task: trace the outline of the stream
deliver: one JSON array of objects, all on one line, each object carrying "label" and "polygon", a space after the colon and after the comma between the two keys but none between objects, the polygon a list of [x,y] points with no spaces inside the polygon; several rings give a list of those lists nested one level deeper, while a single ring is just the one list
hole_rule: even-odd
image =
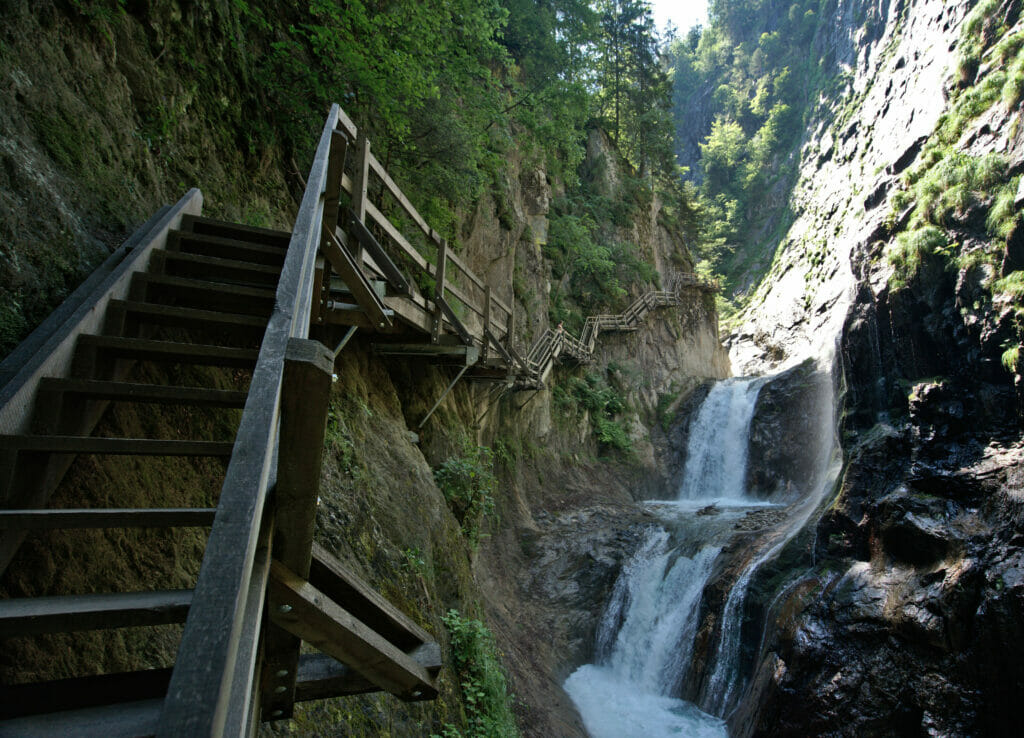
[{"label": "stream", "polygon": [[[749,586],[758,569],[777,555],[814,513],[829,485],[824,482],[798,499],[775,503],[756,498],[745,486],[749,432],[759,392],[771,378],[731,378],[714,384],[691,425],[683,480],[676,499],[643,503],[659,518],[635,553],[623,566],[598,627],[594,661],[575,670],[564,684],[592,738],[683,736],[699,738],[728,735],[725,719],[736,706],[746,684],[739,667],[743,613]],[[680,698],[692,660],[704,588],[716,570],[716,562],[738,530],[740,520],[764,514],[780,522],[768,526],[754,544],[749,559],[726,598],[720,632],[701,693],[690,701]]]}]

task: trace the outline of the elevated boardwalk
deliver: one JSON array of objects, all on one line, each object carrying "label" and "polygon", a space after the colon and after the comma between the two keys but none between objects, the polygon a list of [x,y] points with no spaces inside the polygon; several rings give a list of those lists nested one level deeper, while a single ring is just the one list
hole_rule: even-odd
[{"label": "elevated boardwalk", "polygon": [[[252,736],[260,722],[288,718],[299,701],[382,690],[406,700],[433,699],[441,660],[437,641],[312,541],[328,402],[335,359],[356,330],[372,334],[374,351],[385,356],[423,356],[458,368],[456,377],[498,382],[505,390],[542,388],[559,357],[588,362],[601,332],[635,330],[652,309],[679,304],[682,290],[715,288],[691,275],[677,275],[671,289],[643,294],[624,314],[589,317],[580,337],[549,329],[522,356],[514,347],[515,317],[510,284],[504,300],[468,268],[416,211],[370,150],[370,142],[335,105],[324,126],[295,224],[290,234],[202,218],[202,195],[196,190],[156,214],[0,366],[0,573],[6,571],[30,531],[110,528],[209,529],[202,563],[193,588],[103,592],[98,585],[74,594],[0,600],[0,638],[184,624],[174,667],[0,686],[0,735]],[[51,499],[78,455],[224,459],[214,500],[187,493],[167,507],[52,508]],[[185,407],[191,420],[175,437],[122,438],[96,434],[108,409],[120,405]],[[232,438],[207,436],[216,423],[231,425]],[[317,646],[318,655],[300,653],[302,640]],[[154,381],[152,377],[192,377],[188,382]],[[150,371],[151,367],[187,368],[190,372]]]}]

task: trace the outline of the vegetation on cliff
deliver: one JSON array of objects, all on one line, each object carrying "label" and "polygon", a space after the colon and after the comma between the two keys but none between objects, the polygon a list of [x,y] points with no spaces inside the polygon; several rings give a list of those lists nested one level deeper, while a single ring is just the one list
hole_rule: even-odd
[{"label": "vegetation on cliff", "polygon": [[[833,0],[712,0],[707,28],[696,27],[671,44],[677,150],[682,160],[695,165],[687,174],[687,186],[699,201],[701,233],[697,248],[705,270],[723,275],[731,292],[745,289],[762,276],[788,223],[779,219],[778,205],[795,182],[797,159],[795,152],[826,77],[830,62],[810,49],[821,18],[835,9]],[[774,232],[765,232],[766,225],[774,227]]]}]

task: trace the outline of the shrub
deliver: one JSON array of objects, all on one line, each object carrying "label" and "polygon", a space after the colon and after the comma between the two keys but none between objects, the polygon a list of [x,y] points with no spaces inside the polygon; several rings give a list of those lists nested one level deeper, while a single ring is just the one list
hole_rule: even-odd
[{"label": "shrub", "polygon": [[492,634],[481,621],[463,617],[457,610],[451,609],[442,619],[449,633],[452,652],[452,666],[456,676],[465,709],[467,724],[465,732],[452,725],[446,725],[443,734],[444,738],[518,738],[519,734],[510,704],[506,678],[500,662]]},{"label": "shrub", "polygon": [[493,459],[489,447],[466,444],[462,455],[449,457],[434,473],[436,483],[462,525],[462,529],[474,550],[479,545],[480,531],[483,522],[495,514],[494,493],[497,481],[493,471]]}]

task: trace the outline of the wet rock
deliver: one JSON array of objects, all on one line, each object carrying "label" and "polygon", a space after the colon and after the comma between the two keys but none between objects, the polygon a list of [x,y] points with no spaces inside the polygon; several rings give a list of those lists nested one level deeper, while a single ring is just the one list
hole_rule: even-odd
[{"label": "wet rock", "polygon": [[768,499],[789,500],[811,488],[817,482],[813,477],[821,468],[821,454],[827,452],[831,438],[831,406],[830,377],[818,369],[813,361],[807,361],[775,377],[761,389],[751,424],[748,457],[747,486],[756,494]]}]

